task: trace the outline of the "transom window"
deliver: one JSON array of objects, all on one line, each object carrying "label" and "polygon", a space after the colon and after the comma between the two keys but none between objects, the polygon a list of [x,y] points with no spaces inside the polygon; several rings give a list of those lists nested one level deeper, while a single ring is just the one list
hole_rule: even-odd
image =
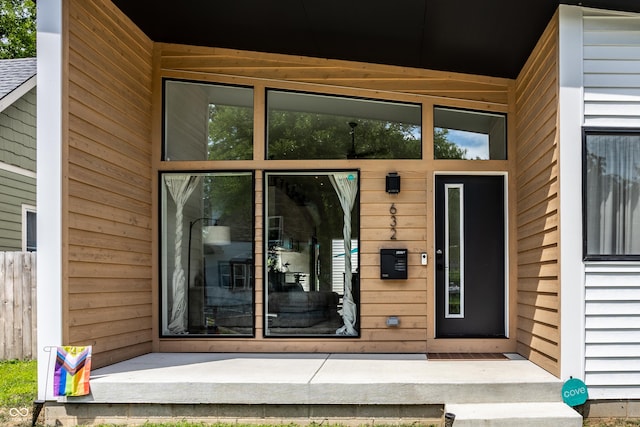
[{"label": "transom window", "polygon": [[441,107],[435,107],[434,112],[434,159],[492,160],[507,160],[506,127],[506,116],[501,114]]},{"label": "transom window", "polygon": [[267,94],[268,128],[267,158],[276,160],[281,159],[421,159],[421,105],[374,100],[274,90],[269,90]]},{"label": "transom window", "polygon": [[165,114],[164,119],[164,149],[163,160],[169,161],[188,160],[245,160],[253,158],[253,88],[171,80],[165,80],[164,95]]}]

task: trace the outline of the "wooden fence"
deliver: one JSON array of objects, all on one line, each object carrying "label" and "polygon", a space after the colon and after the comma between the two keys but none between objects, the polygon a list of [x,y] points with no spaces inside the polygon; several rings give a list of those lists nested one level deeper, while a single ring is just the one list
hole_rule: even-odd
[{"label": "wooden fence", "polygon": [[0,360],[19,359],[33,359],[37,358],[36,325],[36,252],[0,252]]}]

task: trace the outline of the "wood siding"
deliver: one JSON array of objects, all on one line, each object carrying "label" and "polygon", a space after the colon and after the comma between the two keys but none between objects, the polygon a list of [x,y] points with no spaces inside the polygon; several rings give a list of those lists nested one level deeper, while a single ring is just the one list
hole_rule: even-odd
[{"label": "wood siding", "polygon": [[176,45],[162,45],[160,68],[167,70],[182,71],[200,74],[234,76],[302,83],[307,83],[364,89],[376,91],[436,96],[446,98],[479,101],[504,105],[508,103],[509,89],[509,80],[454,73],[334,60],[242,51],[218,48],[206,48]]},{"label": "wood siding", "polygon": [[558,142],[558,19],[556,15],[549,25],[516,81],[516,130],[517,148],[516,152],[518,279],[518,330],[517,334],[518,352],[557,376],[560,368],[560,315],[559,245]]},{"label": "wood siding", "polygon": [[[590,262],[585,267],[585,382],[589,388],[589,396],[593,399],[640,399],[640,263],[620,263]],[[585,11],[583,30],[584,55],[583,68],[585,86],[584,93],[584,123],[591,127],[632,127],[640,130],[640,15],[616,15]]]},{"label": "wood siding", "polygon": [[584,111],[584,122],[586,126],[631,127],[640,128],[640,55],[640,16],[636,15],[621,16],[588,14],[583,21],[583,29]]},{"label": "wood siding", "polygon": [[63,257],[64,326],[63,340],[66,345],[94,345],[93,359],[95,366],[101,366],[149,352],[152,348],[152,276],[151,117],[152,42],[108,0],[68,0],[68,79],[63,86],[67,92],[66,105],[66,173],[64,178]]},{"label": "wood siding", "polygon": [[[513,81],[507,80],[351,62],[178,45],[156,44],[158,75],[154,85],[154,129],[161,129],[162,77],[251,86],[255,91],[254,160],[226,162],[214,161],[171,161],[158,163],[158,171],[235,169],[256,171],[255,200],[256,262],[256,338],[213,339],[163,338],[158,340],[160,351],[373,352],[426,352],[427,348],[436,349],[433,326],[434,262],[422,267],[419,254],[426,251],[430,260],[434,260],[433,235],[433,176],[436,171],[509,172],[510,161],[433,161],[432,111],[435,105],[503,112],[509,111],[508,99],[512,96]],[[360,169],[360,264],[361,284],[359,324],[361,338],[263,338],[263,331],[263,171],[268,170],[287,170],[311,168],[326,169]],[[423,160],[337,160],[316,162],[264,160],[265,90],[272,88],[421,103],[423,110]],[[408,279],[401,281],[380,280],[379,249],[391,247],[407,248],[409,253]],[[456,350],[469,351],[480,348],[515,351],[515,340],[449,340]],[[397,196],[385,193],[385,175],[397,171],[402,178],[402,191]],[[389,208],[393,202],[397,210],[397,240],[391,240]],[[387,316],[399,316],[400,328],[388,328],[385,323]],[[161,135],[155,134],[154,157],[160,157]]]},{"label": "wood siding", "polygon": [[36,164],[36,89],[32,89],[6,109],[0,113],[0,251],[22,251],[22,228],[23,224],[22,205],[36,206],[36,180],[35,176]]}]

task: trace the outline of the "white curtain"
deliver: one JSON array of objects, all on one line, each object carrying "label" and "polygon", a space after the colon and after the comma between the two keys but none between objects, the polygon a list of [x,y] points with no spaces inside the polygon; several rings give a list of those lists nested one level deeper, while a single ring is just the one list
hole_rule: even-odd
[{"label": "white curtain", "polygon": [[169,191],[176,205],[175,222],[175,239],[174,262],[174,270],[172,280],[172,306],[170,312],[168,330],[173,334],[182,334],[187,332],[186,321],[187,310],[186,309],[186,285],[184,269],[182,265],[182,255],[183,215],[183,208],[192,193],[200,181],[200,176],[182,175],[165,175],[165,182]]},{"label": "white curtain", "polygon": [[587,230],[587,251],[589,255],[640,255],[640,135],[588,135],[587,140]]},{"label": "white curtain", "polygon": [[336,331],[336,334],[345,335],[358,335],[355,328],[357,309],[353,298],[352,289],[351,239],[351,212],[353,208],[357,194],[358,188],[357,176],[353,173],[335,173],[329,176],[331,182],[339,198],[343,212],[344,223],[343,228],[343,235],[345,255],[344,287],[343,304],[341,315],[345,324]]}]

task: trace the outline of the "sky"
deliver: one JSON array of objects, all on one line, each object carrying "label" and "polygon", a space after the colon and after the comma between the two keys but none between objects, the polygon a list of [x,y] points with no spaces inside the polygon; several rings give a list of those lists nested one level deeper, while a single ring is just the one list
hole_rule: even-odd
[{"label": "sky", "polygon": [[484,134],[465,131],[451,130],[450,128],[447,138],[450,141],[454,142],[461,147],[467,149],[467,159],[474,159],[479,158],[485,160],[489,160],[489,152],[488,135]]}]

